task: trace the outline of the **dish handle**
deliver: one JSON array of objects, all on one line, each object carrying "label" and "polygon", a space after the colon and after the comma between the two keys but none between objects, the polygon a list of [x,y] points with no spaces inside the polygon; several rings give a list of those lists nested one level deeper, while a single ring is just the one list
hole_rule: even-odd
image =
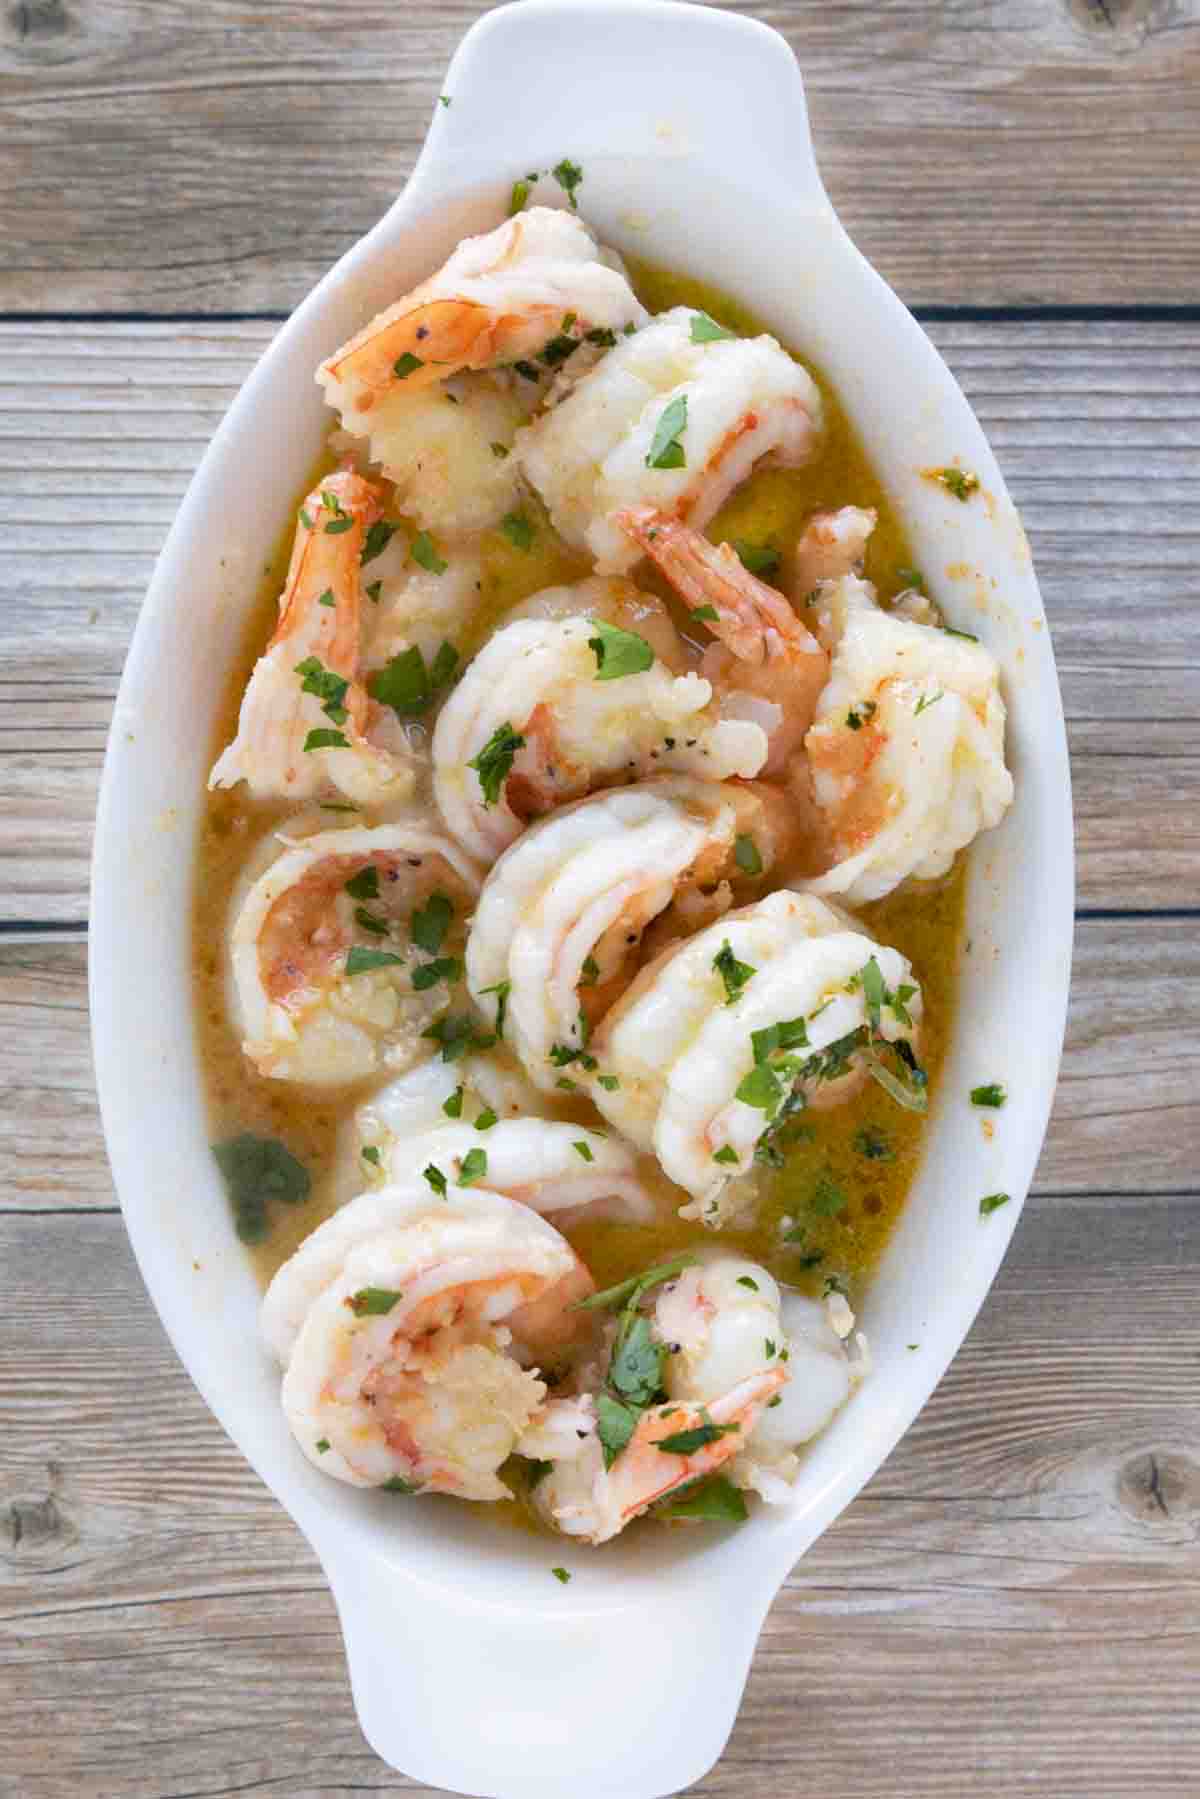
[{"label": "dish handle", "polygon": [[[693,1581],[667,1580],[661,1590],[623,1584],[626,1602],[612,1592],[613,1571],[564,1547],[560,1559],[577,1563],[568,1585],[552,1574],[553,1545],[547,1542],[545,1565],[530,1566],[525,1596],[509,1581],[504,1595],[472,1592],[470,1561],[464,1560],[461,1585],[451,1588],[371,1557],[339,1557],[325,1564],[341,1620],[355,1705],[365,1737],[384,1761],[417,1781],[491,1799],[662,1799],[693,1784],[717,1761],[733,1726],[761,1623],[774,1592],[731,1567],[714,1570],[708,1559]],[[589,1583],[603,1592],[599,1605],[588,1598]]]},{"label": "dish handle", "polygon": [[[677,0],[518,0],[485,13],[465,36],[447,72],[443,95],[404,198],[423,204],[461,188],[464,172],[551,169],[569,157],[584,170],[578,197],[592,222],[613,204],[628,217],[647,204],[669,202],[678,179],[691,186],[703,170],[753,189],[763,181],[788,184],[798,207],[830,211],[816,165],[800,69],[782,35],[749,16]],[[656,158],[656,178],[649,193],[628,190],[628,158]]]}]

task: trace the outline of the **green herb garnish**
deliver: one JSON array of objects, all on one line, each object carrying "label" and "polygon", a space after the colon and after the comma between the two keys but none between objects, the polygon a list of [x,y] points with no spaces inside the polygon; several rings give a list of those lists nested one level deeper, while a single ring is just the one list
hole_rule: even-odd
[{"label": "green herb garnish", "polygon": [[654,662],[654,653],[648,642],[640,636],[611,625],[599,619],[595,623],[596,635],[587,641],[598,662],[595,679],[605,681],[620,678],[649,670]]},{"label": "green herb garnish", "polygon": [[582,168],[565,157],[551,171],[554,178],[567,195],[572,210],[578,210],[575,195],[576,190],[584,178]]},{"label": "green herb garnish", "polygon": [[692,313],[690,324],[690,340],[694,345],[724,340],[734,340],[738,334],[725,328],[703,312]]},{"label": "green herb garnish", "polygon": [[399,527],[382,520],[378,520],[371,524],[366,533],[360,561],[363,566],[375,559],[387,546]]},{"label": "green herb garnish", "polygon": [[999,1083],[991,1083],[973,1088],[970,1093],[971,1104],[979,1108],[999,1109],[1005,1105],[1007,1097],[1006,1087]]},{"label": "green herb garnish", "polygon": [[988,1195],[980,1200],[979,1209],[981,1216],[987,1216],[1010,1202],[1011,1195],[1001,1192]]},{"label": "green herb garnish", "polygon": [[477,756],[466,765],[477,772],[485,810],[498,802],[501,789],[508,777],[517,752],[525,745],[525,738],[515,731],[510,723],[506,722],[498,726]]},{"label": "green herb garnish", "polygon": [[405,352],[393,363],[393,374],[398,379],[405,379],[418,369],[424,366],[423,360],[410,352]]},{"label": "green herb garnish", "polygon": [[757,971],[753,966],[740,962],[735,956],[729,940],[725,940],[712,963],[713,970],[721,976],[725,990],[725,1003],[730,1006],[736,1002],[745,986]]},{"label": "green herb garnish", "polygon": [[358,1290],[345,1301],[356,1316],[378,1316],[387,1315],[401,1299],[402,1294],[398,1291],[369,1286]]},{"label": "green herb garnish", "polygon": [[667,470],[686,466],[686,458],[681,439],[687,424],[687,394],[678,394],[666,405],[659,418],[645,462],[646,467]]},{"label": "green herb garnish", "polygon": [[448,566],[447,560],[440,557],[429,534],[425,531],[421,531],[414,538],[410,546],[409,553],[412,560],[429,572],[439,576],[445,573]]},{"label": "green herb garnish", "polygon": [[244,1133],[213,1145],[213,1153],[227,1189],[238,1237],[247,1244],[262,1241],[268,1230],[267,1204],[274,1199],[286,1204],[300,1204],[308,1198],[311,1188],[311,1178],[307,1169],[279,1140]]},{"label": "green herb garnish", "polygon": [[740,870],[749,877],[757,877],[763,873],[763,861],[753,838],[745,833],[736,836],[734,850],[736,863]]},{"label": "green herb garnish", "polygon": [[500,528],[503,534],[512,546],[526,553],[531,549],[535,535],[534,527],[523,512],[515,511],[507,514],[501,521]]},{"label": "green herb garnish", "polygon": [[348,953],[344,971],[348,977],[390,966],[402,965],[403,957],[392,952],[356,946],[351,947]]},{"label": "green herb garnish", "polygon": [[303,752],[309,753],[319,750],[334,748],[349,748],[349,741],[341,731],[329,728],[317,728],[307,733],[303,746]]},{"label": "green herb garnish", "polygon": [[425,905],[414,910],[410,920],[410,936],[417,948],[432,956],[436,956],[441,949],[453,917],[454,908],[448,896],[436,890],[428,899]]}]

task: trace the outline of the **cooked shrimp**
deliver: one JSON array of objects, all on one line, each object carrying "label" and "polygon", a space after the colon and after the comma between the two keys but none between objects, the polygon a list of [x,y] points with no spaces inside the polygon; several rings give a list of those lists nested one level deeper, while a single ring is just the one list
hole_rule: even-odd
[{"label": "cooked shrimp", "polygon": [[411,391],[409,382],[399,382],[353,429],[370,428],[366,442],[348,432],[334,434],[333,445],[359,455],[395,484],[397,508],[424,529],[443,535],[459,535],[490,528],[519,503],[523,489],[517,461],[510,453],[517,429],[526,418],[525,395],[514,391],[512,377],[497,373],[467,373]]},{"label": "cooked shrimp", "polygon": [[[347,1082],[413,1060],[460,967],[456,956],[441,953],[461,943],[465,914],[478,889],[479,875],[453,842],[417,823],[321,832],[288,845],[241,901],[232,932],[232,965],[244,1050],[261,1073],[280,1079],[326,1084]],[[414,915],[423,909],[433,922],[418,938],[431,945],[440,926],[437,950],[420,949],[412,937]]]},{"label": "cooked shrimp", "polygon": [[981,831],[997,824],[1012,800],[1013,782],[1004,762],[1005,711],[994,657],[977,642],[879,610],[869,586],[851,576],[842,580],[822,603],[837,647],[806,743],[815,796],[831,827],[836,861],[811,887],[858,904],[881,897],[909,876],[930,880],[947,872],[956,854]]},{"label": "cooked shrimp", "polygon": [[787,829],[778,807],[770,811],[755,790],[679,777],[666,778],[591,796],[532,826],[499,860],[485,882],[467,944],[467,979],[475,1001],[498,1026],[503,998],[506,1036],[533,1083],[549,1092],[562,1084],[567,1065],[587,1066],[587,1016],[600,1016],[630,977],[630,961],[643,931],[686,887],[744,878],[736,854],[752,850],[756,875],[770,868],[778,851],[774,831]]},{"label": "cooked shrimp", "polygon": [[822,430],[822,402],[811,377],[769,335],[744,340],[727,334],[714,339],[706,316],[681,306],[660,316],[636,335],[618,343],[564,400],[517,435],[517,454],[525,474],[545,500],[556,528],[569,544],[592,555],[600,573],[628,573],[641,553],[615,520],[617,514],[640,505],[701,529],[760,462],[799,466],[811,457]]},{"label": "cooked shrimp", "polygon": [[525,821],[597,787],[669,769],[715,781],[757,773],[766,755],[766,737],[758,723],[718,715],[710,683],[695,673],[674,673],[639,631],[620,643],[632,670],[615,678],[606,669],[607,646],[599,619],[625,633],[622,618],[650,603],[626,582],[586,582],[578,587],[579,615],[564,617],[521,617],[498,631],[475,658],[442,709],[433,737],[434,792],[448,828],[473,855],[489,862],[518,837]]},{"label": "cooked shrimp", "polygon": [[840,579],[844,575],[861,573],[867,542],[877,522],[875,509],[850,505],[833,512],[819,512],[812,515],[797,545],[793,581],[797,601],[807,600],[822,582]]},{"label": "cooked shrimp", "polygon": [[731,698],[744,697],[743,711],[764,726],[771,746],[762,772],[769,776],[783,771],[801,746],[828,676],[828,657],[781,593],[749,572],[729,543],[714,546],[697,531],[645,506],[616,514],[616,523],[650,556],[696,616],[704,618],[719,641],[706,651],[701,671],[721,697],[722,710],[729,714]]},{"label": "cooked shrimp", "polygon": [[[647,1312],[651,1340],[661,1346],[661,1391],[667,1398],[644,1411],[627,1445],[604,1463],[597,1398],[589,1394],[548,1401],[518,1442],[517,1451],[554,1464],[532,1494],[536,1508],[560,1530],[596,1543],[610,1539],[633,1518],[686,1483],[724,1468],[740,1467],[739,1485],[758,1475],[756,1448],[763,1421],[796,1373],[803,1379],[809,1370],[791,1366],[788,1341],[780,1322],[780,1293],[770,1275],[758,1265],[730,1255],[713,1254],[658,1291]],[[707,1424],[721,1430],[687,1452],[656,1446]],[[772,1444],[766,1451],[773,1465],[777,1460]]]},{"label": "cooked shrimp", "polygon": [[[467,1107],[461,1082],[448,1097],[464,1111],[463,1122],[450,1122],[442,1104],[440,1122],[412,1136],[375,1135],[368,1141],[377,1149],[384,1178],[390,1184],[405,1182],[431,1164],[453,1182],[471,1152],[485,1164],[481,1175],[490,1190],[500,1192],[542,1214],[570,1223],[586,1209],[590,1217],[605,1215],[640,1223],[653,1222],[657,1211],[653,1198],[638,1176],[636,1154],[629,1147],[605,1134],[574,1123],[529,1117],[496,1121],[478,1107]],[[372,1122],[379,1117],[376,1101]]]},{"label": "cooked shrimp", "polygon": [[908,962],[898,951],[874,943],[850,919],[813,896],[781,889],[727,916],[645,968],[596,1031],[589,1050],[607,1081],[594,1080],[590,1091],[597,1106],[633,1143],[654,1151],[668,1176],[695,1197],[682,1215],[720,1221],[719,1198],[730,1177],[750,1170],[757,1147],[797,1104],[823,1106],[839,1102],[870,1073],[891,1091],[904,1089],[906,1073],[879,1066],[881,1046],[903,1041],[912,1060],[921,1016],[921,994]]},{"label": "cooked shrimp", "polygon": [[373,746],[364,736],[370,700],[359,678],[359,640],[362,604],[360,564],[365,532],[379,514],[377,490],[353,472],[341,471],[324,478],[301,507],[277,628],[252,674],[241,705],[237,734],[211,771],[209,788],[226,787],[244,780],[253,798],[300,800],[336,789],[362,805],[406,798],[413,786],[413,772],[406,762]]},{"label": "cooked shrimp", "polygon": [[321,1225],[276,1275],[263,1302],[263,1336],[285,1367],[281,1398],[289,1424],[304,1453],[320,1470],[349,1483],[494,1501],[509,1494],[496,1472],[546,1395],[546,1384],[525,1364],[558,1351],[577,1334],[583,1316],[573,1308],[593,1287],[586,1269],[561,1235],[535,1212],[487,1189],[453,1187],[440,1198],[420,1179],[362,1196]]},{"label": "cooked shrimp", "polygon": [[535,206],[484,235],[462,240],[439,271],[376,317],[319,367],[316,379],[350,431],[375,430],[375,416],[382,403],[465,370],[479,370],[549,355],[549,366],[556,366],[593,331],[607,336],[644,323],[646,316],[620,269],[603,260],[593,236],[575,214]]},{"label": "cooked shrimp", "polygon": [[798,1467],[797,1448],[824,1428],[850,1393],[856,1370],[820,1304],[797,1295],[783,1295],[768,1270],[739,1256],[715,1248],[698,1252],[697,1262],[661,1293],[655,1308],[655,1333],[675,1347],[666,1365],[666,1384],[672,1396],[700,1402],[783,1362],[791,1379],[741,1441],[727,1472],[737,1485],[753,1488],[773,1503],[784,1500]]}]

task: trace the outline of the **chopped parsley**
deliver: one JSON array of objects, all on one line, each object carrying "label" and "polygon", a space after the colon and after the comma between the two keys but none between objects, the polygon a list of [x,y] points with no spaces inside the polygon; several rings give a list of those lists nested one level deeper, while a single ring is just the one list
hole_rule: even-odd
[{"label": "chopped parsley", "polygon": [[548,368],[555,369],[561,366],[579,347],[580,339],[569,334],[565,319],[563,330],[550,339],[538,354],[538,359]]},{"label": "chopped parsley", "polygon": [[766,1112],[771,1118],[777,1110],[784,1096],[784,1085],[774,1070],[764,1063],[756,1066],[740,1081],[735,1092],[735,1098],[743,1103]]},{"label": "chopped parsley", "polygon": [[957,638],[975,643],[980,641],[977,635],[951,627],[947,625],[942,626],[944,634]]},{"label": "chopped parsley", "polygon": [[358,1290],[345,1301],[356,1316],[380,1316],[387,1315],[401,1299],[402,1295],[399,1291],[369,1286]]},{"label": "chopped parsley", "polygon": [[431,1163],[422,1170],[423,1177],[434,1191],[441,1197],[446,1197],[448,1186],[446,1176],[437,1166]]},{"label": "chopped parsley", "polygon": [[740,996],[743,989],[757,971],[753,966],[737,961],[730,943],[726,938],[712,964],[713,971],[720,975],[724,985],[726,1005],[733,1005]]},{"label": "chopped parsley", "polygon": [[464,1095],[464,1087],[460,1084],[455,1090],[443,1103],[442,1109],[445,1115],[453,1119],[459,1119],[462,1115]]},{"label": "chopped parsley", "polygon": [[561,1566],[556,1566],[551,1569],[552,1576],[562,1584],[568,1584],[571,1578],[570,1572]]},{"label": "chopped parsley", "polygon": [[317,1453],[324,1454],[330,1449],[331,1445],[327,1438],[321,1438],[316,1441],[315,1446]]},{"label": "chopped parsley", "polygon": [[533,364],[526,360],[518,360],[511,365],[522,378],[536,383],[540,378],[539,372]]},{"label": "chopped parsley", "polygon": [[979,1211],[981,1216],[987,1216],[1010,1202],[1012,1196],[1007,1193],[999,1192],[984,1196],[979,1203]]},{"label": "chopped parsley", "polygon": [[585,336],[586,342],[602,348],[610,348],[616,346],[616,333],[609,327],[597,327],[586,331]]},{"label": "chopped parsley", "polygon": [[401,965],[404,957],[389,951],[353,946],[348,953],[344,971],[347,976],[353,976],[391,966]]},{"label": "chopped parsley", "polygon": [[727,1144],[713,1154],[713,1161],[723,1165],[737,1165],[740,1159],[737,1150]]},{"label": "chopped parsley", "polygon": [[469,1187],[484,1176],[487,1172],[488,1160],[486,1151],[480,1147],[472,1147],[462,1159],[456,1184],[460,1187]]},{"label": "chopped parsley", "polygon": [[604,681],[616,679],[646,671],[652,667],[655,655],[649,643],[642,637],[609,624],[602,620],[595,620],[596,636],[588,639],[588,646],[594,653],[597,663],[595,679]]},{"label": "chopped parsley", "polygon": [[376,936],[383,936],[388,934],[388,926],[386,921],[369,912],[364,906],[357,906],[354,912],[355,922],[363,929]]},{"label": "chopped parsley", "polygon": [[980,488],[979,476],[954,466],[925,471],[926,477],[938,482],[956,499],[964,503]]},{"label": "chopped parsley", "polygon": [[476,1030],[474,1022],[468,1014],[447,1014],[441,1016],[421,1034],[425,1038],[440,1044],[442,1061],[451,1063],[459,1059],[470,1050],[491,1048],[496,1040],[494,1036],[480,1036]]},{"label": "chopped parsley", "polygon": [[599,1074],[597,1077],[599,1084],[607,1091],[611,1092],[619,1089],[620,1083],[618,1076],[608,1074]]},{"label": "chopped parsley", "polygon": [[596,984],[599,976],[599,967],[594,958],[589,954],[584,960],[581,966],[580,986],[591,986]]},{"label": "chopped parsley", "polygon": [[736,836],[734,849],[735,861],[740,870],[749,877],[756,877],[762,874],[763,870],[762,858],[752,837],[746,834]]},{"label": "chopped parsley", "polygon": [[660,415],[645,462],[648,468],[668,470],[687,466],[681,438],[687,424],[687,394],[679,394],[669,401]]},{"label": "chopped parsley", "polygon": [[492,1108],[486,1106],[475,1118],[473,1128],[479,1132],[486,1132],[495,1126],[498,1121],[498,1116]]},{"label": "chopped parsley", "polygon": [[532,547],[535,535],[534,526],[522,511],[514,511],[505,515],[501,521],[500,528],[504,536],[513,547],[527,553]]},{"label": "chopped parsley", "polygon": [[331,608],[335,607],[335,601],[332,589],[327,588],[318,598],[316,603],[321,606]]},{"label": "chopped parsley", "polygon": [[413,943],[421,950],[432,956],[436,956],[441,949],[453,917],[453,904],[444,893],[438,891],[431,894],[425,905],[414,910],[410,922],[410,933]]},{"label": "chopped parsley", "polygon": [[316,728],[307,733],[303,746],[303,752],[308,753],[319,750],[334,748],[349,748],[349,741],[341,731],[328,728]]},{"label": "chopped parsley", "polygon": [[921,694],[914,710],[914,716],[918,717],[925,711],[929,709],[944,697],[944,690],[939,690],[935,695]]},{"label": "chopped parsley", "polygon": [[510,193],[509,209],[509,216],[513,217],[523,210],[528,200],[533,184],[537,178],[536,173],[523,179],[519,179],[514,182]]},{"label": "chopped parsley", "polygon": [[448,957],[433,960],[415,967],[412,972],[412,984],[415,991],[427,991],[441,981],[452,983],[461,979],[462,965],[458,958]]},{"label": "chopped parsley", "polygon": [[726,1435],[738,1432],[741,1427],[736,1423],[718,1425],[707,1420],[697,1426],[683,1430],[655,1440],[654,1447],[661,1452],[685,1456],[690,1456],[702,1448]]},{"label": "chopped parsley", "polygon": [[777,574],[781,566],[782,558],[780,551],[770,544],[757,544],[744,539],[734,539],[733,546],[739,559],[748,572],[756,576],[768,579]]},{"label": "chopped parsley", "polygon": [[418,369],[424,366],[423,360],[410,352],[405,352],[393,363],[393,374],[398,379],[405,379]]},{"label": "chopped parsley", "polygon": [[704,312],[697,312],[692,315],[690,322],[690,341],[694,344],[702,344],[716,341],[736,339],[737,334],[723,327]]},{"label": "chopped parsley", "polygon": [[586,1162],[591,1164],[594,1160],[594,1155],[590,1145],[585,1140],[577,1140],[573,1142],[573,1147],[576,1152]]},{"label": "chopped parsley", "polygon": [[508,457],[510,453],[510,447],[497,440],[490,442],[490,448],[493,455],[498,459],[503,459]]},{"label": "chopped parsley", "polygon": [[349,531],[356,522],[352,516],[342,514],[327,521],[324,528],[326,534],[339,535]]},{"label": "chopped parsley", "polygon": [[[737,1284],[755,1292],[759,1291],[758,1283],[750,1276],[737,1277]],[[774,1353],[773,1348],[770,1353]]]},{"label": "chopped parsley", "polygon": [[506,979],[480,991],[480,997],[486,994],[495,994],[497,1002],[496,1007],[495,1030],[497,1039],[503,1039],[508,1002],[511,990],[511,980]]},{"label": "chopped parsley", "polygon": [[826,1172],[817,1178],[809,1198],[809,1208],[815,1215],[823,1217],[833,1217],[844,1210],[848,1202],[846,1193],[830,1173]]},{"label": "chopped parsley", "polygon": [[1006,1087],[999,1083],[991,1083],[973,1088],[970,1093],[971,1105],[982,1108],[999,1109],[1006,1103],[1007,1095]]},{"label": "chopped parsley", "polygon": [[379,603],[382,586],[382,580],[377,580],[366,585],[365,590],[369,599],[374,603]]},{"label": "chopped parsley", "polygon": [[420,531],[414,538],[409,549],[410,558],[430,573],[440,576],[446,571],[448,564],[446,560],[439,556],[430,536],[426,531]]},{"label": "chopped parsley", "polygon": [[717,622],[720,616],[716,608],[708,603],[692,610],[690,615],[693,620],[704,622]]},{"label": "chopped parsley", "polygon": [[379,870],[374,864],[368,864],[344,884],[344,891],[356,900],[376,900],[379,896]]},{"label": "chopped parsley", "polygon": [[686,1484],[655,1508],[654,1516],[666,1519],[688,1519],[739,1524],[748,1520],[748,1510],[742,1492],[723,1474],[714,1475]]},{"label": "chopped parsley", "polygon": [[310,655],[294,666],[294,672],[301,676],[301,691],[320,698],[322,709],[334,725],[344,724],[349,715],[344,702],[350,682],[327,668],[316,656]]},{"label": "chopped parsley", "polygon": [[466,765],[477,772],[485,810],[498,802],[501,789],[509,775],[517,752],[525,745],[525,738],[515,731],[510,723],[505,722],[498,726],[477,756]]},{"label": "chopped parsley", "polygon": [[920,570],[912,567],[900,566],[895,569],[895,577],[904,590],[914,590],[919,593],[925,593],[924,579]]},{"label": "chopped parsley", "polygon": [[360,560],[363,566],[375,559],[387,546],[399,527],[382,520],[378,520],[371,524],[366,533]]},{"label": "chopped parsley", "polygon": [[368,679],[368,692],[378,703],[389,706],[401,718],[424,712],[437,692],[450,684],[459,660],[458,651],[444,640],[427,669],[421,649],[414,645],[398,653],[381,669],[374,672]]},{"label": "chopped parsley", "polygon": [[269,1228],[268,1203],[275,1200],[290,1205],[305,1202],[311,1190],[311,1177],[306,1167],[279,1140],[243,1133],[213,1146],[213,1153],[226,1187],[233,1214],[236,1233],[243,1242],[254,1243],[264,1240]]},{"label": "chopped parsley", "polygon": [[864,1126],[854,1133],[853,1146],[856,1152],[866,1160],[887,1162],[895,1160],[895,1154],[883,1132],[873,1126]]},{"label": "chopped parsley", "polygon": [[697,1257],[685,1253],[665,1263],[655,1265],[641,1274],[632,1276],[607,1289],[595,1293],[577,1303],[576,1310],[622,1309],[635,1304],[642,1294],[652,1287],[674,1279],[688,1268],[697,1264]]},{"label": "chopped parsley", "polygon": [[869,723],[877,711],[877,703],[873,701],[865,702],[860,708],[851,708],[846,715],[846,725],[852,730],[857,731],[861,729],[864,723]]},{"label": "chopped parsley", "polygon": [[399,1476],[395,1475],[380,1483],[380,1490],[407,1496],[414,1496],[420,1491],[418,1483],[410,1482]]},{"label": "chopped parsley", "polygon": [[564,157],[551,171],[554,178],[567,195],[572,211],[577,210],[576,190],[583,180],[583,170],[579,165]]},{"label": "chopped parsley", "polygon": [[361,1150],[361,1157],[373,1166],[377,1167],[381,1166],[381,1153],[378,1147],[374,1145],[365,1145]]}]

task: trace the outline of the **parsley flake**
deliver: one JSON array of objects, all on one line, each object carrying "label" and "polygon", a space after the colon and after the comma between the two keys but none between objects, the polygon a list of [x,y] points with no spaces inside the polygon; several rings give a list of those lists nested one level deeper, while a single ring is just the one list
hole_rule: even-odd
[{"label": "parsley flake", "polygon": [[573,1148],[585,1162],[590,1163],[594,1161],[594,1154],[589,1144],[583,1140],[578,1140],[573,1142]]},{"label": "parsley flake", "polygon": [[445,1115],[453,1119],[461,1118],[463,1108],[464,1088],[460,1084],[455,1090],[443,1103],[442,1109]]},{"label": "parsley flake", "polygon": [[401,380],[405,379],[418,369],[424,366],[423,360],[411,352],[405,352],[393,363],[393,373],[396,378]]},{"label": "parsley flake", "polygon": [[659,417],[645,462],[646,467],[666,470],[686,467],[686,458],[681,439],[687,424],[688,403],[686,394],[678,394],[667,403]]},{"label": "parsley flake", "polygon": [[953,497],[965,504],[972,494],[980,488],[978,475],[954,466],[925,471],[926,477],[940,483]]},{"label": "parsley flake", "polygon": [[392,952],[361,947],[356,945],[350,948],[347,957],[344,972],[349,977],[391,966],[402,965],[403,957]]},{"label": "parsley flake", "polygon": [[517,752],[525,745],[525,738],[515,731],[510,723],[505,722],[498,726],[477,756],[466,765],[477,772],[485,810],[497,803],[501,789],[509,775]]},{"label": "parsley flake", "polygon": [[726,1006],[736,1002],[745,986],[757,971],[753,966],[737,961],[730,943],[726,938],[712,964],[713,971],[720,975],[724,985]]},{"label": "parsley flake", "polygon": [[782,561],[781,552],[770,544],[757,544],[744,539],[734,539],[733,547],[744,567],[752,574],[761,578],[769,579],[779,572]]},{"label": "parsley flake", "polygon": [[437,1166],[431,1163],[424,1168],[422,1172],[424,1178],[433,1190],[441,1197],[446,1198],[448,1183],[445,1175]]},{"label": "parsley flake", "polygon": [[486,1151],[480,1147],[472,1147],[462,1159],[456,1184],[460,1187],[469,1187],[484,1176],[487,1172],[488,1160]]},{"label": "parsley flake", "polygon": [[594,653],[598,664],[595,679],[605,681],[621,678],[648,670],[654,664],[654,653],[648,642],[640,636],[611,625],[602,620],[596,620],[595,625],[597,636],[588,639],[588,646]]},{"label": "parsley flake", "polygon": [[338,729],[318,728],[307,733],[302,749],[306,753],[324,749],[349,747],[349,740]]},{"label": "parsley flake", "polygon": [[736,864],[743,873],[752,878],[761,875],[763,871],[763,862],[753,838],[746,834],[739,834],[735,840],[734,852]]},{"label": "parsley flake", "polygon": [[419,907],[413,912],[410,922],[410,933],[412,941],[419,949],[432,956],[436,956],[441,949],[453,917],[453,904],[443,892],[437,891],[431,894],[424,907]]},{"label": "parsley flake", "polygon": [[717,341],[736,339],[737,334],[720,325],[705,312],[697,312],[692,315],[690,322],[690,341],[694,344],[702,344]]},{"label": "parsley flake", "polygon": [[554,178],[567,195],[572,211],[577,210],[575,192],[583,179],[583,170],[579,165],[564,157],[551,171]]},{"label": "parsley flake", "polygon": [[[382,520],[376,520],[367,530],[361,555],[360,562],[364,566],[376,558],[387,546],[399,527]],[[378,597],[376,592],[372,597]]]},{"label": "parsley flake", "polygon": [[374,864],[368,864],[344,884],[344,891],[356,900],[376,900],[379,896],[379,870]]},{"label": "parsley flake", "polygon": [[534,526],[522,511],[514,511],[505,515],[501,521],[500,529],[512,547],[528,553],[533,545],[535,534]]},{"label": "parsley flake", "polygon": [[439,556],[430,536],[426,531],[421,531],[414,538],[410,546],[409,553],[412,560],[429,572],[439,576],[445,573],[448,566],[448,562]]},{"label": "parsley flake", "polygon": [[970,1101],[973,1106],[983,1108],[998,1109],[1003,1107],[1007,1098],[1006,1088],[1001,1083],[991,1083],[973,1088],[970,1093]]},{"label": "parsley flake", "polygon": [[345,1301],[356,1316],[386,1316],[402,1298],[400,1291],[368,1286],[359,1290]]},{"label": "parsley flake", "polygon": [[1010,1202],[1012,1196],[1006,1193],[1001,1192],[988,1195],[982,1198],[979,1203],[980,1216],[987,1216]]}]

